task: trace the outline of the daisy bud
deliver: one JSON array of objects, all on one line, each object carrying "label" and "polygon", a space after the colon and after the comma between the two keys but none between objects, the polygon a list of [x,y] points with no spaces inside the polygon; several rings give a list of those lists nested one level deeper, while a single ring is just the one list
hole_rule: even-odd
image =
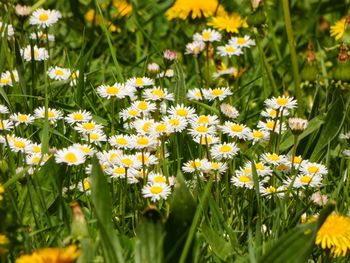
[{"label": "daisy bud", "polygon": [[147,65],[147,67],[148,71],[152,74],[154,74],[158,73],[160,68],[158,64],[156,63],[151,63]]},{"label": "daisy bud", "polygon": [[304,119],[298,118],[289,118],[288,123],[291,130],[293,134],[297,135],[303,132],[306,128],[308,124],[308,121]]},{"label": "daisy bud", "polygon": [[311,199],[314,203],[320,206],[321,206],[325,205],[328,201],[328,199],[327,195],[322,195],[321,192],[316,192],[312,194]]},{"label": "daisy bud", "polygon": [[262,5],[263,1],[264,0],[251,0],[251,4],[253,8],[254,9],[258,8],[261,3]]},{"label": "daisy bud", "polygon": [[177,55],[175,51],[172,51],[168,49],[167,49],[163,52],[163,56],[165,64],[169,66],[170,65],[172,64],[175,59],[177,59]]},{"label": "daisy bud", "polygon": [[30,15],[32,11],[30,6],[28,6],[17,4],[15,7],[15,11],[18,16],[28,16]]}]

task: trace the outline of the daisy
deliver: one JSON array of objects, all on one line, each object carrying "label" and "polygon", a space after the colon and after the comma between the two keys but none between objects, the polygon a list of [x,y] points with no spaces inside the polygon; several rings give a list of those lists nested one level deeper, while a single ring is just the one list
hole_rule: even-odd
[{"label": "daisy", "polygon": [[236,156],[239,150],[236,144],[234,143],[224,143],[222,144],[217,144],[212,146],[210,150],[211,154],[214,159],[219,159],[217,160],[224,159],[231,159],[235,156]]},{"label": "daisy", "polygon": [[7,106],[0,104],[0,114],[8,114],[9,112],[9,110]]},{"label": "daisy", "polygon": [[15,136],[10,139],[8,139],[8,143],[11,150],[15,152],[28,152],[29,148],[30,149],[32,142],[26,138],[16,137]]},{"label": "daisy", "polygon": [[[322,176],[317,174],[313,175],[309,174],[309,175],[302,174],[297,176],[294,182],[293,187],[297,188],[306,187],[310,187],[315,188],[313,187],[318,187],[322,186]],[[292,182],[288,181],[290,186],[291,183]]]},{"label": "daisy", "polygon": [[[271,168],[267,166],[263,163],[262,162],[258,162],[256,163],[255,164],[255,168],[258,175],[264,177],[271,176],[272,172]],[[248,163],[243,167],[247,168],[251,168],[251,163]]]},{"label": "daisy", "polygon": [[168,111],[168,114],[172,116],[176,116],[178,117],[190,119],[194,117],[195,111],[193,108],[187,107],[186,107],[182,104],[178,104],[174,107],[173,105]]},{"label": "daisy", "polygon": [[265,186],[267,187],[262,187],[260,188],[260,192],[261,196],[266,196],[268,198],[272,198],[270,197],[275,196],[278,191],[278,189],[276,187],[272,186]]},{"label": "daisy", "polygon": [[214,126],[210,126],[201,124],[196,124],[192,126],[188,131],[191,136],[196,137],[207,136],[211,136],[215,135],[216,131],[216,129]]},{"label": "daisy", "polygon": [[233,67],[227,67],[220,69],[217,71],[213,73],[213,78],[216,79],[222,76],[228,75],[230,77],[237,77],[238,73],[238,72],[237,68]]},{"label": "daisy", "polygon": [[307,161],[302,159],[302,157],[300,156],[294,156],[294,158],[291,156],[290,156],[286,159],[288,159],[288,166],[291,167],[293,163],[294,167],[298,167],[297,168],[301,166],[301,165],[306,163]]},{"label": "daisy", "polygon": [[114,165],[106,169],[106,173],[112,177],[110,178],[125,178],[126,175],[127,177],[129,173],[133,173],[133,169],[131,168],[127,170],[125,167],[118,165]]},{"label": "daisy", "polygon": [[50,34],[47,34],[41,31],[39,31],[35,33],[31,33],[30,38],[31,39],[40,41],[44,42],[47,41],[47,40],[52,42],[56,40],[55,39],[54,35]]},{"label": "daisy", "polygon": [[77,144],[73,144],[73,147],[80,149],[81,151],[85,156],[86,157],[92,157],[95,152],[95,150],[91,147],[93,146],[85,144],[81,144],[75,143]]},{"label": "daisy", "polygon": [[60,12],[56,10],[47,10],[40,8],[33,12],[29,19],[29,24],[33,25],[37,25],[44,28],[49,27],[54,24],[62,17]]},{"label": "daisy", "polygon": [[269,133],[265,130],[257,130],[253,129],[253,130],[249,132],[247,136],[248,140],[254,141],[253,142],[253,144],[260,142],[267,141],[269,138]]},{"label": "daisy", "polygon": [[43,155],[39,154],[28,154],[30,155],[26,155],[26,164],[30,165],[35,166],[39,165],[42,166],[51,158],[51,156],[46,154]]},{"label": "daisy", "polygon": [[100,130],[95,130],[97,131],[93,131],[87,134],[84,134],[83,138],[85,141],[89,141],[91,143],[98,145],[100,145],[100,142],[104,142],[107,141],[107,138],[104,132]]},{"label": "daisy", "polygon": [[239,56],[244,53],[243,52],[242,49],[237,46],[228,44],[224,45],[226,46],[219,46],[217,49],[217,53],[221,56],[226,56],[230,57],[234,55],[237,56]]},{"label": "daisy", "polygon": [[128,107],[128,108],[123,110],[120,112],[120,116],[123,120],[127,120],[137,118],[141,116],[141,111],[137,109],[132,107]]},{"label": "daisy", "polygon": [[225,173],[227,169],[228,168],[227,163],[215,161],[211,161],[210,163],[210,167],[208,171],[204,171],[207,172],[208,172],[212,171],[219,174]]},{"label": "daisy", "polygon": [[0,131],[3,130],[12,130],[14,127],[12,121],[8,120],[4,120],[0,119]]},{"label": "daisy", "polygon": [[154,124],[154,120],[152,119],[136,119],[133,123],[132,125],[135,129],[138,134],[150,134],[152,130],[153,129],[151,129]]},{"label": "daisy", "polygon": [[194,115],[189,121],[190,124],[193,125],[215,125],[219,124],[219,121],[217,116],[215,115],[199,115],[201,116]]},{"label": "daisy", "polygon": [[77,125],[73,128],[76,130],[80,133],[84,134],[88,134],[94,132],[102,130],[103,126],[93,121],[91,121],[87,122],[77,123]]},{"label": "daisy", "polygon": [[17,4],[15,7],[15,11],[18,16],[29,16],[31,14],[32,10],[33,9],[29,6]]},{"label": "daisy", "polygon": [[[265,110],[261,112],[261,116],[268,118],[270,118],[274,119],[281,116],[281,112],[281,111],[278,111],[272,108],[269,108],[265,109]],[[289,111],[288,110],[284,108],[282,111],[283,113],[282,115],[284,116],[288,116],[289,115]]]},{"label": "daisy", "polygon": [[68,79],[71,74],[70,70],[68,69],[56,66],[54,67],[50,67],[47,73],[49,77],[50,78],[54,80],[59,80],[64,81],[68,80]]},{"label": "daisy", "polygon": [[203,100],[202,92],[197,88],[192,89],[188,90],[186,97],[191,100],[194,100],[198,101]]},{"label": "daisy", "polygon": [[75,165],[79,165],[84,163],[85,161],[85,156],[79,148],[74,147],[70,146],[72,147],[65,148],[57,151],[55,155],[55,159],[57,163],[65,163],[70,166]]},{"label": "daisy", "polygon": [[155,74],[159,72],[160,68],[160,66],[156,63],[150,63],[147,65],[147,69],[151,74]]},{"label": "daisy", "polygon": [[204,98],[210,101],[217,99],[220,101],[224,100],[227,97],[233,94],[230,90],[229,87],[224,87],[220,88],[211,89],[205,89],[203,90],[203,94]]},{"label": "daisy", "polygon": [[152,112],[156,110],[156,104],[148,101],[143,100],[141,101],[134,101],[131,105],[132,108],[136,109],[142,113],[145,114]]},{"label": "daisy", "polygon": [[91,179],[89,178],[84,178],[82,182],[80,181],[77,186],[77,187],[80,192],[84,192],[88,195],[92,194],[91,193]]},{"label": "daisy", "polygon": [[265,162],[272,165],[279,165],[283,163],[283,164],[287,164],[287,158],[283,155],[279,155],[275,153],[265,153],[261,155],[261,159]]},{"label": "daisy", "polygon": [[299,134],[303,132],[306,128],[308,125],[308,121],[306,119],[296,118],[289,118],[288,121],[289,128],[290,128],[293,134]]},{"label": "daisy", "polygon": [[153,80],[147,77],[135,77],[128,79],[126,83],[127,86],[131,86],[137,88],[142,88],[148,86],[150,86],[154,84]]},{"label": "daisy", "polygon": [[122,135],[117,135],[111,136],[108,140],[109,144],[114,147],[119,148],[130,148],[131,146],[131,139],[129,135],[125,135],[121,134]]},{"label": "daisy", "polygon": [[148,152],[143,152],[145,153],[139,152],[135,154],[135,156],[139,162],[146,166],[149,166],[154,165],[158,163],[158,160],[156,156],[151,154]]},{"label": "daisy", "polygon": [[159,137],[165,134],[168,134],[172,132],[171,128],[169,124],[163,121],[161,122],[155,122],[151,127],[151,129],[150,134],[151,134],[156,137]]},{"label": "daisy", "polygon": [[33,61],[31,60],[39,61],[43,61],[48,59],[49,57],[48,51],[44,48],[38,48],[35,44],[33,47],[33,58],[32,55],[32,49],[30,45],[29,45],[23,49],[21,49],[21,53],[25,61]]},{"label": "daisy", "polygon": [[218,31],[208,28],[210,29],[205,29],[200,33],[195,33],[193,37],[194,41],[203,42],[213,42],[220,41],[221,39],[221,35]]},{"label": "daisy", "polygon": [[115,85],[102,85],[97,88],[97,92],[101,97],[109,99],[113,98],[117,98],[120,99],[124,98],[126,94],[125,95],[124,89],[125,91],[125,85],[117,83],[113,84]]},{"label": "daisy", "polygon": [[[58,120],[63,119],[61,111],[55,109],[49,108],[48,107],[47,117],[48,115],[48,120],[49,120],[51,124],[53,124]],[[39,118],[45,118],[45,109],[44,107],[40,107],[34,110],[34,114],[35,118],[41,119]]]},{"label": "daisy", "polygon": [[252,189],[254,188],[254,182],[252,176],[248,175],[237,175],[231,178],[231,183],[238,187]]},{"label": "daisy", "polygon": [[223,103],[220,105],[220,109],[223,114],[227,117],[233,119],[235,119],[239,117],[239,113],[237,109],[229,104],[225,103]]},{"label": "daisy", "polygon": [[71,125],[82,122],[89,122],[92,118],[91,113],[85,110],[80,110],[69,114],[64,118],[67,123]]},{"label": "daisy", "polygon": [[229,40],[229,44],[235,46],[242,48],[248,48],[252,46],[255,46],[255,42],[254,40],[249,37],[251,36],[246,35],[243,37],[233,37]]},{"label": "daisy", "polygon": [[41,154],[41,151],[42,145],[37,143],[32,143],[29,148],[27,152],[28,154],[37,155],[37,154]]},{"label": "daisy", "polygon": [[156,101],[166,101],[164,100],[173,101],[174,99],[174,94],[166,92],[168,91],[163,89],[162,89],[159,87],[154,87],[151,89],[146,89],[143,91],[143,95],[142,95],[145,100]]},{"label": "daisy", "polygon": [[151,183],[167,183],[167,178],[163,175],[159,173],[154,172],[150,172],[148,175],[148,182]]},{"label": "daisy", "polygon": [[259,121],[257,127],[263,130],[268,131],[274,131],[275,133],[279,133],[281,128],[281,131],[282,132],[284,132],[286,129],[286,127],[284,123],[283,122],[281,127],[280,126],[280,121],[275,122],[274,120],[270,119],[269,119],[265,121],[267,122]]},{"label": "daisy", "polygon": [[69,79],[70,81],[70,86],[72,87],[77,85],[77,81],[79,78],[80,73],[79,70],[73,70],[75,71],[71,71],[71,74]]},{"label": "daisy", "polygon": [[210,162],[209,162],[205,159],[197,159],[186,162],[184,165],[183,164],[182,170],[187,173],[192,173],[196,171],[208,171],[206,170],[210,169]]},{"label": "daisy", "polygon": [[280,109],[284,108],[288,109],[292,109],[297,107],[297,101],[292,98],[285,96],[279,96],[278,98],[274,97],[270,99],[266,99],[264,103],[269,107],[273,109]]},{"label": "daisy", "polygon": [[116,161],[118,162],[116,163],[126,168],[132,168],[137,169],[141,168],[142,164],[135,156],[136,155],[122,155],[118,157]]},{"label": "daisy", "polygon": [[170,187],[167,184],[163,183],[149,183],[142,188],[142,193],[143,197],[147,198],[151,198],[152,202],[155,202],[161,200],[159,199],[163,199],[165,200],[170,195],[171,191]]},{"label": "daisy", "polygon": [[301,164],[300,171],[305,174],[312,175],[326,175],[328,172],[327,168],[324,165],[313,162],[305,162]]},{"label": "daisy", "polygon": [[123,154],[121,150],[113,150],[115,149],[107,151],[99,152],[97,154],[97,158],[98,158],[100,163],[106,165],[106,168],[108,165],[112,165],[117,164],[118,160]]},{"label": "daisy", "polygon": [[143,149],[148,148],[154,146],[157,142],[155,138],[150,136],[142,135],[135,135],[130,138],[130,143],[131,147],[135,148],[136,149]]},{"label": "daisy", "polygon": [[157,78],[163,78],[165,77],[170,78],[174,77],[175,74],[173,69],[167,69],[166,71],[160,72],[161,73],[157,74]]},{"label": "daisy", "polygon": [[6,34],[8,38],[12,37],[14,34],[14,30],[12,25],[10,24],[5,23],[0,21],[0,33],[1,37],[4,37]]},{"label": "daisy", "polygon": [[202,52],[203,51],[205,47],[205,43],[201,41],[195,41],[191,43],[189,43],[186,45],[186,49],[185,54],[190,54],[196,56]]},{"label": "daisy", "polygon": [[7,71],[2,73],[1,72],[0,79],[0,87],[8,86],[12,86],[12,80],[11,75],[9,71]]},{"label": "daisy", "polygon": [[233,122],[227,121],[221,126],[219,126],[223,133],[228,135],[233,138],[236,137],[240,139],[244,139],[245,140],[250,132],[250,128],[246,127],[246,125],[242,124],[238,124]]},{"label": "daisy", "polygon": [[167,49],[163,51],[163,58],[167,61],[172,61],[176,59],[177,57],[177,53],[174,51]]},{"label": "daisy", "polygon": [[207,136],[200,136],[192,137],[192,138],[195,142],[200,144],[203,145],[211,145],[216,144],[220,142],[220,139],[218,137],[209,135],[205,135]]},{"label": "daisy", "polygon": [[181,132],[185,129],[186,129],[188,123],[187,120],[181,117],[175,116],[169,116],[171,117],[165,116],[162,121],[169,127],[169,131],[172,132]]},{"label": "daisy", "polygon": [[17,126],[21,124],[29,125],[29,124],[33,123],[35,119],[32,115],[28,114],[17,113],[15,114],[11,114],[9,117],[12,122]]}]

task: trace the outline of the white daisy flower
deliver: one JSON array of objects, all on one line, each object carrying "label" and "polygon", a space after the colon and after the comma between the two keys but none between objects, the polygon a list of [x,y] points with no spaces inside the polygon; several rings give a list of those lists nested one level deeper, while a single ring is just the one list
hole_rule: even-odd
[{"label": "white daisy flower", "polygon": [[196,171],[202,172],[203,171],[208,171],[206,170],[210,169],[210,163],[208,160],[204,159],[197,159],[186,162],[182,167],[182,170],[187,173],[192,173]]},{"label": "white daisy flower", "polygon": [[44,28],[49,27],[57,22],[62,16],[60,12],[56,10],[46,10],[42,8],[39,8],[33,12],[29,19],[29,24],[33,25],[37,25]]},{"label": "white daisy flower", "polygon": [[162,121],[169,127],[171,133],[172,132],[181,132],[185,129],[186,129],[188,123],[186,119],[182,117],[174,116],[169,116],[171,117],[165,116],[164,116]]},{"label": "white daisy flower", "polygon": [[290,128],[293,134],[300,134],[306,129],[308,125],[308,121],[306,119],[296,118],[289,118],[288,121],[289,128]]},{"label": "white daisy flower", "polygon": [[33,123],[35,119],[32,115],[28,114],[17,113],[15,114],[11,114],[9,117],[12,122],[17,126],[21,124],[29,125],[29,124]]},{"label": "white daisy flower", "polygon": [[49,77],[50,78],[54,80],[65,81],[70,77],[71,73],[69,69],[56,66],[54,67],[50,67],[47,73]]},{"label": "white daisy flower", "polygon": [[263,130],[268,131],[274,131],[275,133],[279,133],[281,128],[281,131],[282,132],[284,132],[286,129],[286,127],[284,123],[283,122],[281,127],[280,126],[280,121],[276,121],[272,119],[267,119],[266,122],[260,121],[258,123],[257,127]]},{"label": "white daisy flower", "polygon": [[100,130],[96,130],[86,134],[84,134],[83,138],[85,141],[89,141],[91,143],[96,145],[100,145],[100,142],[104,142],[107,141],[107,138],[104,132]]},{"label": "white daisy flower", "polygon": [[260,142],[268,141],[269,137],[269,132],[268,132],[265,130],[258,130],[254,129],[248,133],[248,139],[254,142],[252,143],[254,144]]},{"label": "white daisy flower", "polygon": [[158,163],[158,160],[156,156],[151,154],[152,153],[147,152],[141,153],[143,152],[139,152],[135,154],[135,156],[139,162],[146,166],[149,166],[154,165]]},{"label": "white daisy flower", "polygon": [[301,164],[300,171],[305,174],[312,175],[326,175],[328,172],[327,167],[323,165],[318,163],[312,162],[305,162]]},{"label": "white daisy flower", "polygon": [[89,122],[92,118],[91,113],[85,110],[80,110],[69,114],[64,118],[67,123],[71,125],[81,122]]},{"label": "white daisy flower", "polygon": [[[269,108],[265,109],[265,110],[261,112],[261,116],[268,118],[276,119],[274,118],[279,117],[281,116],[281,112],[271,108]],[[282,112],[283,112],[283,116],[288,116],[290,114],[288,110],[287,109],[283,109]],[[277,114],[278,112],[278,116]]]},{"label": "white daisy flower", "polygon": [[148,175],[148,182],[151,183],[167,183],[167,179],[163,174],[154,172],[150,172]]},{"label": "white daisy flower", "polygon": [[133,148],[138,149],[143,149],[147,148],[152,147],[156,144],[157,144],[157,139],[156,141],[155,137],[143,135],[135,135],[130,137],[130,144]]},{"label": "white daisy flower", "polygon": [[253,179],[251,175],[247,175],[241,174],[242,175],[237,175],[231,178],[231,183],[238,187],[252,189],[254,188],[254,183]]},{"label": "white daisy flower", "polygon": [[227,96],[229,96],[233,94],[230,90],[229,87],[224,87],[220,88],[208,89],[203,89],[203,94],[204,98],[210,101],[217,99],[220,101],[224,100]]},{"label": "white daisy flower", "polygon": [[189,43],[186,45],[186,49],[185,54],[188,54],[196,56],[201,53],[204,49],[205,47],[205,43],[201,41],[195,41],[191,43]]},{"label": "white daisy flower", "polygon": [[302,167],[300,166],[304,164],[307,163],[307,161],[302,159],[302,157],[300,156],[294,156],[294,159],[292,156],[288,156],[290,157],[287,157],[288,162],[288,166],[291,167],[293,163],[293,166],[297,168]]},{"label": "white daisy flower", "polygon": [[101,85],[97,88],[97,92],[101,97],[109,99],[116,97],[116,98],[121,99],[125,97],[126,95],[125,89],[126,91],[126,89],[124,84],[116,83],[113,85]]},{"label": "white daisy flower", "polygon": [[170,195],[171,191],[170,187],[167,184],[163,183],[149,183],[142,188],[142,193],[143,197],[147,198],[151,198],[152,202],[155,202],[161,200],[159,199],[163,199],[165,200]]},{"label": "white daisy flower", "polygon": [[231,137],[236,137],[240,139],[244,139],[244,140],[248,138],[248,134],[250,133],[250,128],[246,127],[247,126],[243,124],[233,123],[235,122],[226,121],[223,126],[219,126],[223,133],[228,135]]},{"label": "white daisy flower", "polygon": [[88,176],[87,178],[84,178],[83,181],[80,181],[77,186],[77,188],[80,192],[84,192],[88,195],[92,194],[91,193],[91,189],[92,185],[91,180]]},{"label": "white daisy flower", "polygon": [[53,42],[55,41],[55,36],[51,34],[47,34],[41,31],[39,31],[35,33],[31,33],[30,35],[30,39],[36,40],[44,42],[48,40],[48,41]]},{"label": "white daisy flower", "polygon": [[201,42],[213,42],[220,41],[221,39],[221,35],[218,31],[208,28],[210,29],[204,29],[200,34],[198,33],[194,34],[193,39],[194,41]]},{"label": "white daisy flower", "polygon": [[0,114],[8,114],[9,112],[9,110],[7,106],[0,104]]},{"label": "white daisy flower", "polygon": [[114,147],[119,148],[117,149],[130,148],[131,146],[131,139],[129,135],[119,134],[121,135],[117,135],[111,136],[108,140],[109,144]]},{"label": "white daisy flower", "polygon": [[152,126],[154,125],[154,119],[136,119],[133,123],[132,125],[135,129],[138,134],[150,134],[152,130]]},{"label": "white daisy flower", "polygon": [[219,46],[217,52],[220,56],[226,56],[230,57],[234,55],[237,56],[239,56],[244,53],[243,52],[242,49],[235,45],[232,45],[228,44],[224,46]]},{"label": "white daisy flower", "polygon": [[30,155],[26,155],[26,164],[33,166],[37,166],[38,165],[43,166],[46,162],[47,161],[51,158],[51,156],[47,154],[42,155],[40,154],[28,154]]},{"label": "white daisy flower", "polygon": [[297,107],[297,101],[287,96],[280,96],[278,97],[273,97],[270,99],[266,99],[264,103],[265,103],[265,105],[273,109],[280,109],[284,108],[288,109],[292,109]]},{"label": "white daisy flower", "polygon": [[39,61],[43,61],[48,59],[49,57],[48,51],[44,48],[38,48],[35,44],[33,47],[33,58],[32,55],[32,50],[30,45],[29,45],[23,49],[21,49],[21,53],[25,61],[33,61],[31,60]]},{"label": "white daisy flower", "polygon": [[137,109],[132,107],[127,107],[129,108],[125,109],[120,112],[120,116],[124,121],[126,120],[138,118],[141,116],[141,111]]},{"label": "white daisy flower", "polygon": [[0,87],[8,86],[12,86],[12,80],[11,75],[9,71],[7,71],[2,73],[1,72],[0,79]]},{"label": "white daisy flower", "polygon": [[136,109],[142,113],[145,114],[152,112],[154,112],[156,109],[156,104],[148,101],[143,100],[141,101],[134,101],[131,105],[132,108]]},{"label": "white daisy flower", "polygon": [[10,149],[14,152],[28,152],[32,144],[33,143],[29,140],[25,138],[17,137],[13,136],[10,140],[8,137],[8,142]]},{"label": "white daisy flower", "polygon": [[[322,176],[318,174],[310,174],[304,175],[306,174],[302,174],[297,176],[294,182],[293,187],[297,188],[306,187],[310,187],[312,188],[317,187],[321,187],[322,185]],[[286,181],[288,186],[289,185],[291,184],[291,179],[290,179]]]},{"label": "white daisy flower", "polygon": [[132,168],[128,168],[128,169],[123,166],[119,165],[114,165],[106,169],[106,173],[110,175],[112,179],[113,178],[119,178],[124,179],[125,177],[134,176],[135,173],[136,175],[136,170],[135,170]]},{"label": "white daisy flower", "polygon": [[218,116],[214,115],[199,115],[201,116],[194,115],[194,116],[190,118],[189,123],[192,125],[211,125],[213,126],[219,124],[219,121]]},{"label": "white daisy flower", "polygon": [[211,154],[214,159],[219,159],[217,160],[224,159],[231,159],[235,156],[236,156],[239,150],[236,144],[234,143],[224,143],[222,144],[217,144],[212,146],[210,150]]},{"label": "white daisy flower", "polygon": [[[258,176],[267,177],[272,175],[272,169],[263,163],[261,162],[256,162],[255,164],[255,168],[258,175]],[[245,171],[251,170],[252,168],[252,164],[250,163],[246,163],[243,169],[248,169]]]},{"label": "white daisy flower", "polygon": [[228,43],[231,45],[236,46],[242,48],[248,48],[252,46],[255,46],[255,42],[254,40],[249,37],[251,36],[246,35],[243,37],[232,37],[229,41]]},{"label": "white daisy flower", "polygon": [[228,168],[227,163],[215,161],[211,161],[210,164],[210,169],[207,171],[204,172],[212,172],[220,174],[225,173],[227,169]]},{"label": "white daisy flower", "polygon": [[76,130],[80,133],[84,134],[88,134],[94,132],[102,130],[103,126],[93,121],[91,121],[87,122],[77,123],[77,125],[73,128]]},{"label": "white daisy flower", "polygon": [[135,77],[128,79],[126,83],[127,86],[131,86],[137,88],[142,88],[148,86],[150,86],[154,84],[153,80],[147,77]]},{"label": "white daisy flower", "polygon": [[124,153],[120,150],[113,150],[115,149],[107,151],[99,152],[97,154],[97,158],[98,158],[100,163],[105,165],[107,167],[112,165],[117,164],[118,160],[123,154]]},{"label": "white daisy flower", "polygon": [[[63,117],[61,111],[55,109],[49,108],[48,109],[48,113],[47,111],[48,119],[52,125],[53,124],[58,120],[62,119]],[[44,107],[40,107],[34,110],[34,114],[35,118],[41,119],[39,118],[45,118],[45,109]]]},{"label": "white daisy flower", "polygon": [[73,147],[80,149],[83,154],[87,157],[92,157],[95,152],[95,151],[92,147],[91,145],[83,144],[75,143],[77,144],[73,144]]},{"label": "white daisy flower", "polygon": [[117,159],[117,164],[118,164],[126,168],[132,168],[137,169],[141,168],[142,164],[136,157],[135,155],[127,155],[126,154],[119,156]]},{"label": "white daisy flower", "polygon": [[159,72],[160,68],[160,66],[156,63],[152,62],[154,63],[150,63],[147,65],[147,69],[151,74],[155,74]]},{"label": "white daisy flower", "polygon": [[223,114],[227,117],[233,119],[235,119],[239,117],[239,112],[236,108],[231,105],[227,103],[223,103],[220,105],[220,109]]},{"label": "white daisy flower", "polygon": [[177,104],[175,107],[173,106],[170,107],[168,111],[168,114],[172,116],[176,116],[178,117],[190,119],[194,117],[195,113],[195,111],[193,108],[187,107],[186,107],[182,104]]},{"label": "white daisy flower", "polygon": [[0,131],[6,130],[9,131],[7,130],[12,130],[14,127],[12,121],[8,120],[4,120],[0,119]]},{"label": "white daisy flower", "polygon": [[41,154],[41,146],[42,148],[41,144],[36,143],[32,143],[29,148],[27,152],[28,154],[37,155],[37,154]]},{"label": "white daisy flower", "polygon": [[265,162],[272,165],[277,165],[284,164],[286,165],[288,161],[287,162],[287,158],[283,155],[279,155],[275,153],[265,153],[261,155],[261,159]]},{"label": "white daisy flower", "polygon": [[151,127],[151,129],[150,134],[156,137],[159,137],[165,134],[168,134],[172,132],[172,130],[170,126],[167,122],[161,121],[163,122],[155,122]]},{"label": "white daisy flower", "polygon": [[213,126],[204,125],[198,124],[200,125],[196,124],[198,125],[193,125],[188,131],[191,136],[196,137],[212,136],[215,135],[216,131],[216,128]]},{"label": "white daisy flower", "polygon": [[65,148],[57,151],[55,155],[55,159],[57,163],[65,163],[70,166],[75,165],[79,165],[84,163],[85,161],[85,156],[82,151],[78,148],[74,147],[70,146],[72,147]]},{"label": "white daisy flower", "polygon": [[163,78],[165,77],[170,78],[174,77],[175,74],[173,69],[168,69],[165,71],[163,71],[158,74],[157,73],[157,78]]},{"label": "white daisy flower", "polygon": [[203,136],[197,137],[199,136],[193,137],[191,138],[197,143],[203,145],[208,145],[206,144],[211,145],[216,144],[220,142],[220,139],[219,138],[215,136],[207,135],[208,136]]},{"label": "white daisy flower", "polygon": [[159,87],[154,87],[151,89],[146,89],[144,90],[142,95],[145,100],[156,101],[166,101],[164,100],[173,101],[174,99],[174,94],[166,92],[168,91],[163,89],[162,89]]},{"label": "white daisy flower", "polygon": [[279,196],[277,195],[278,189],[276,187],[269,185],[271,186],[261,187],[260,188],[260,192],[261,196],[265,196],[270,199],[271,198],[274,196]]},{"label": "white daisy flower", "polygon": [[188,90],[186,97],[191,100],[194,100],[198,101],[203,100],[203,97],[201,92],[199,88],[196,88]]}]

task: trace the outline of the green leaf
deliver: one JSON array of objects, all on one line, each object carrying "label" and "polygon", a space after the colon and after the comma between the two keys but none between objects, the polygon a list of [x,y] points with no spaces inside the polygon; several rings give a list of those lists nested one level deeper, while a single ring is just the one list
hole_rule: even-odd
[{"label": "green leaf", "polygon": [[108,188],[106,177],[103,173],[101,169],[100,165],[96,156],[94,156],[92,162],[92,170],[91,174],[92,182],[92,194],[91,194],[93,206],[94,206],[97,219],[98,223],[98,228],[100,232],[101,238],[102,247],[105,258],[105,262],[110,263],[124,262],[122,251],[119,238],[117,235],[112,223],[112,208],[111,195],[109,191],[106,191]]}]

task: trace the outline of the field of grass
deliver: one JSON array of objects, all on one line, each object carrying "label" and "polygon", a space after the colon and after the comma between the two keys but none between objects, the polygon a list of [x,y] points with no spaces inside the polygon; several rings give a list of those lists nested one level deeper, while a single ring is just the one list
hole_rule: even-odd
[{"label": "field of grass", "polygon": [[50,0],[28,1],[6,0],[0,2],[0,262],[33,263],[134,262],[138,263],[189,262],[350,262],[350,62],[350,1],[312,0],[305,1],[289,0],[126,0]]}]

